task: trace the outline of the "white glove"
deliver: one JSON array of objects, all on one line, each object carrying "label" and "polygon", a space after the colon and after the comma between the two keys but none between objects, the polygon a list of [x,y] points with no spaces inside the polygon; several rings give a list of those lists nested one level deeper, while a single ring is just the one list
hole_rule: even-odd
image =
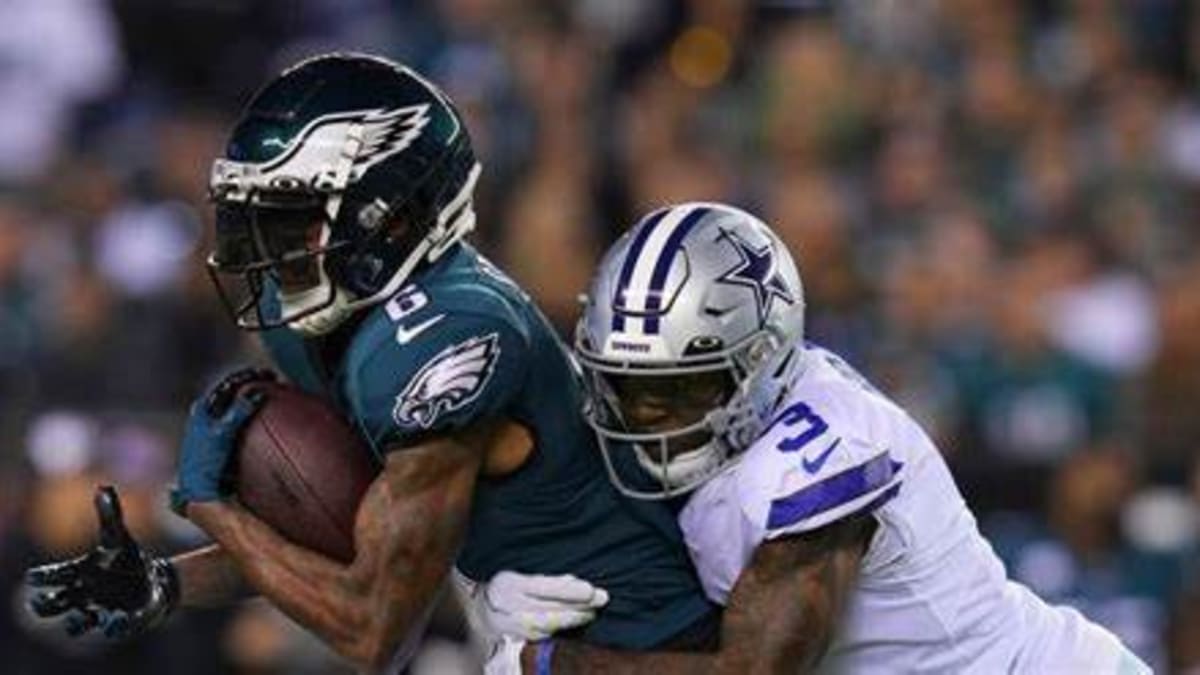
[{"label": "white glove", "polygon": [[586,624],[594,619],[597,610],[607,604],[609,596],[605,590],[572,575],[527,575],[509,571],[499,572],[487,583],[474,582],[454,570],[455,582],[472,628],[491,643],[503,636],[527,640],[542,640],[556,632]]},{"label": "white glove", "polygon": [[586,624],[594,619],[597,610],[606,605],[610,597],[605,590],[571,575],[527,575],[509,571],[499,572],[487,583],[473,582],[455,569],[453,576],[456,590],[463,605],[471,628],[483,641],[488,658],[485,670],[488,675],[504,675],[520,672],[520,652],[526,640],[543,640],[556,632]]},{"label": "white glove", "polygon": [[526,641],[521,639],[516,639],[508,637],[502,637],[499,643],[494,644],[493,648],[484,665],[484,675],[522,675],[521,655]]}]

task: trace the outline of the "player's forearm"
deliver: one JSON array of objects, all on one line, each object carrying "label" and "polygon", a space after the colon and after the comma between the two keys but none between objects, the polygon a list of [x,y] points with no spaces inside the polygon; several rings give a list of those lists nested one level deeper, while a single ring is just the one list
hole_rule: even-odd
[{"label": "player's forearm", "polygon": [[[808,620],[782,627],[769,624],[750,625],[739,620],[731,626],[727,615],[723,629],[721,649],[711,653],[661,652],[637,652],[606,649],[571,640],[559,640],[555,645],[551,670],[556,675],[592,674],[651,675],[682,675],[701,672],[716,675],[739,675],[769,673],[793,675],[813,671],[826,651],[832,635],[831,622],[821,619],[815,610]],[[536,673],[536,646],[528,645],[522,655],[523,673]],[[800,632],[804,623],[811,624],[811,633]]]},{"label": "player's forearm", "polygon": [[[658,674],[670,675],[702,672],[723,675],[770,672],[798,672],[794,667],[772,670],[763,666],[763,632],[771,630],[769,626],[753,625],[754,615],[734,608],[723,617],[719,649],[706,652],[661,651],[653,652],[640,652],[602,648],[576,640],[560,640],[555,642],[551,664],[553,673]],[[534,674],[540,645],[526,645],[522,655],[522,671]]]},{"label": "player's forearm", "polygon": [[370,587],[355,577],[350,568],[289,542],[241,507],[224,502],[191,505],[188,516],[217,541],[235,562],[246,582],[266,597],[287,615],[317,635],[338,652],[352,660],[360,663],[361,641],[369,623]]},{"label": "player's forearm", "polygon": [[[641,653],[607,650],[571,641],[557,643],[551,667],[554,673],[724,673],[806,673],[814,671],[828,651],[837,625],[853,587],[861,557],[874,531],[874,522],[867,516],[835,524],[801,537],[793,537],[762,543],[737,581],[723,616],[720,646],[716,652],[706,654],[661,652]],[[524,672],[535,673],[536,647],[530,645],[522,654]]]},{"label": "player's forearm", "polygon": [[479,455],[449,437],[389,456],[381,473],[365,494],[356,515],[354,534],[356,557],[351,565],[343,565],[291,543],[241,507],[227,501],[190,504],[187,516],[218,542],[233,556],[247,582],[299,623],[313,632],[344,656],[366,670],[379,670],[400,653],[399,662],[423,626],[465,532],[475,477],[480,464]]},{"label": "player's forearm", "polygon": [[[606,649],[571,640],[558,641],[555,645],[551,671],[557,675],[583,673],[635,675],[681,675],[700,672],[718,675],[742,675],[754,673],[807,673],[820,659],[828,643],[828,633],[818,630],[808,634],[794,632],[784,637],[779,633],[797,628],[794,622],[784,627],[772,625],[769,621],[770,607],[760,606],[751,611],[731,606],[723,618],[720,648],[716,652],[701,653],[679,652],[637,652]],[[536,673],[536,646],[528,645],[522,656],[524,673]],[[809,623],[821,623],[814,612]]]},{"label": "player's forearm", "polygon": [[220,545],[215,544],[174,556],[171,561],[175,568],[180,585],[180,605],[186,607],[220,607],[253,594],[246,584],[234,560]]},{"label": "player's forearm", "polygon": [[[558,640],[555,646],[550,671],[556,675],[571,675],[583,673],[606,675],[629,675],[642,674],[681,675],[695,673],[744,673],[748,671],[724,664],[716,654],[703,654],[664,652],[635,652],[614,650],[597,647],[573,640]],[[522,672],[527,673],[536,673],[536,647],[531,645],[526,647],[522,657]]]}]

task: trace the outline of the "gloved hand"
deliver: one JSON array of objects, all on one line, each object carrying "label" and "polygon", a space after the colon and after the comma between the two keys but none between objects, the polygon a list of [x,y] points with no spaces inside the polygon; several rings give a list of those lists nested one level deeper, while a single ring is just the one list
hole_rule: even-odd
[{"label": "gloved hand", "polygon": [[153,556],[141,548],[125,528],[118,495],[112,486],[98,488],[94,501],[99,521],[99,544],[90,552],[72,560],[44,565],[27,570],[26,581],[31,590],[30,609],[41,618],[64,616],[67,634],[78,636],[97,628],[109,638],[118,638],[139,634],[161,623],[172,611],[178,602],[179,586],[174,568],[170,560]]},{"label": "gloved hand", "polygon": [[170,496],[171,508],[180,515],[185,516],[187,505],[191,502],[213,501],[222,497],[226,490],[222,483],[239,434],[264,400],[261,392],[242,393],[243,388],[252,383],[274,381],[276,376],[272,371],[254,368],[243,368],[223,377],[199,398],[191,407],[180,453],[177,483]]},{"label": "gloved hand", "polygon": [[608,603],[609,595],[605,590],[571,575],[526,575],[508,571],[499,572],[487,583],[474,582],[455,570],[453,575],[457,591],[472,629],[483,641],[488,652],[485,672],[489,675],[520,673],[520,654],[525,642],[545,639],[557,632],[586,624],[594,620],[597,611]]}]

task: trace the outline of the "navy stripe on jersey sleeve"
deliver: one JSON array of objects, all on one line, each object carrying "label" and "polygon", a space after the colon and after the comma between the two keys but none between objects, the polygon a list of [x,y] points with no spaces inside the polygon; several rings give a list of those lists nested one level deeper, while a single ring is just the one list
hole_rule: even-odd
[{"label": "navy stripe on jersey sleeve", "polygon": [[902,464],[891,459],[889,453],[885,452],[865,462],[814,484],[806,486],[790,494],[772,501],[768,515],[767,529],[772,530],[787,527],[850,503],[884,487],[893,481]]}]

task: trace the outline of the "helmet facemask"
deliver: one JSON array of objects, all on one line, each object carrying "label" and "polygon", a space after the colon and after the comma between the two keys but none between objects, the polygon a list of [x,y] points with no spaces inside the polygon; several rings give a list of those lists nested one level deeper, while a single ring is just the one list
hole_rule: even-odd
[{"label": "helmet facemask", "polygon": [[[475,226],[472,195],[481,167],[472,160],[462,185],[449,185],[458,191],[428,197],[446,205],[434,214],[419,208],[417,199],[403,199],[395,206],[376,200],[343,217],[351,223],[335,226],[338,210],[348,205],[340,193],[327,194],[303,189],[285,190],[230,189],[215,180],[211,198],[216,204],[216,246],[208,261],[208,269],[225,306],[239,327],[253,332],[287,326],[307,335],[320,335],[337,327],[352,312],[391,296],[421,263],[436,260]],[[336,235],[349,229],[367,232],[353,241]],[[377,284],[374,278],[386,267],[396,269],[384,283]],[[449,155],[429,171],[444,170],[444,165],[464,158]],[[308,284],[297,283],[289,290],[289,281],[301,282],[300,275],[308,275]],[[401,251],[405,260],[386,260]],[[230,165],[219,161],[214,173]],[[347,281],[363,292],[345,286]]]},{"label": "helmet facemask", "polygon": [[730,348],[683,359],[670,366],[648,366],[612,361],[587,348],[585,338],[577,339],[577,349],[584,371],[588,404],[584,415],[596,433],[611,480],[625,495],[640,499],[665,499],[688,493],[725,469],[757,436],[763,426],[763,407],[754,400],[755,384],[766,368],[777,374],[775,363],[781,353],[790,353],[774,331],[763,330]]},{"label": "helmet facemask", "polygon": [[[711,202],[689,202],[666,206],[646,215],[604,255],[590,286],[576,333],[575,351],[584,371],[589,404],[584,414],[596,432],[606,465],[616,489],[633,498],[662,499],[684,494],[732,467],[769,424],[803,367],[804,292],[798,272],[783,242],[762,222],[738,208]],[[647,425],[653,418],[637,419],[629,395],[658,388],[672,409],[671,424]],[[707,382],[719,383],[720,396],[691,400]]]},{"label": "helmet facemask", "polygon": [[290,325],[307,334],[320,334],[337,325],[350,301],[348,294],[331,280],[327,266],[348,248],[350,242],[334,240],[321,195],[277,192],[266,195],[255,195],[243,202],[222,200],[216,195],[216,247],[207,262],[209,272],[227,309],[241,328],[256,331]]}]

